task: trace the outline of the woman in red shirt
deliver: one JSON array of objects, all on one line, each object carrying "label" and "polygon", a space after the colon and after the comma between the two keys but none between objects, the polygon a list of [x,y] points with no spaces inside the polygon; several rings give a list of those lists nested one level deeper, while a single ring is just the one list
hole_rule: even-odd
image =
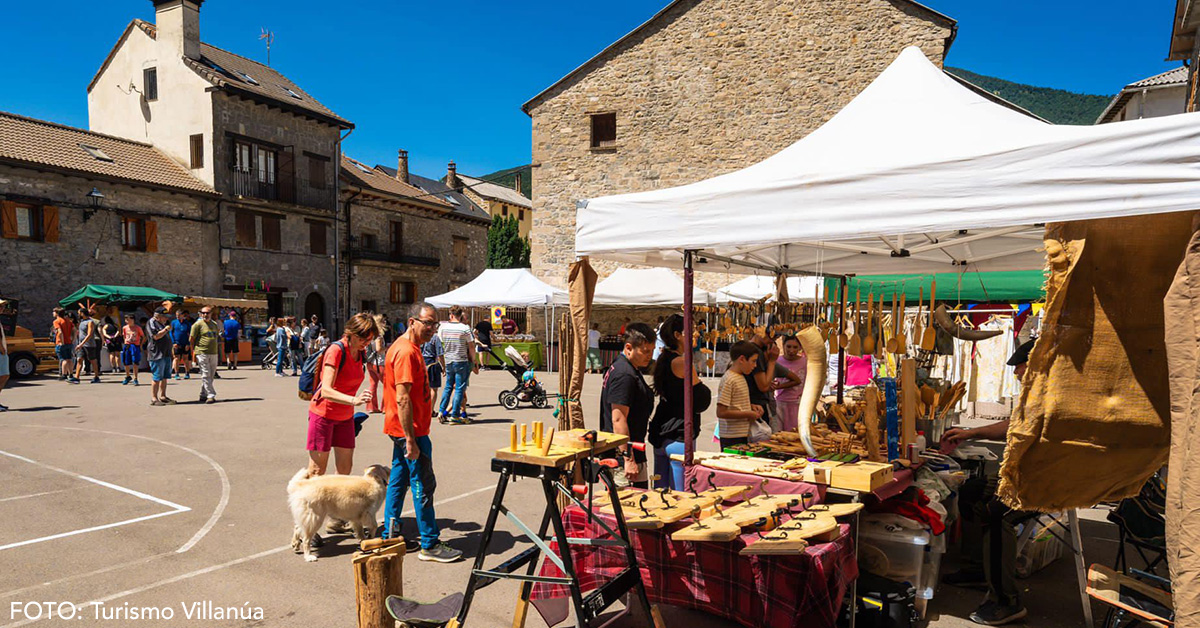
[{"label": "woman in red shirt", "polygon": [[359,390],[364,378],[363,361],[365,348],[378,335],[375,321],[369,313],[359,313],[348,321],[341,339],[330,345],[324,353],[315,392],[310,402],[307,447],[310,458],[309,470],[312,475],[323,475],[327,467],[330,449],[333,448],[337,473],[347,474],[351,473],[355,443],[354,407],[368,403],[373,396],[370,390]]}]

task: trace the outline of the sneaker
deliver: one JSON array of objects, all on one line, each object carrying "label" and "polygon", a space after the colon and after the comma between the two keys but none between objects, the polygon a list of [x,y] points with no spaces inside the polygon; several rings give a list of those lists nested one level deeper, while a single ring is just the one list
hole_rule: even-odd
[{"label": "sneaker", "polygon": [[942,583],[952,586],[974,589],[987,589],[987,581],[984,572],[978,568],[965,568],[943,576]]},{"label": "sneaker", "polygon": [[101,379],[97,376],[90,381],[90,383],[95,384],[101,383]]},{"label": "sneaker", "polygon": [[428,549],[420,549],[418,556],[419,560],[446,563],[454,562],[460,559],[462,555],[461,551],[454,549],[443,543],[439,543],[433,547]]},{"label": "sneaker", "polygon": [[184,379],[190,379],[190,373],[184,375]]},{"label": "sneaker", "polygon": [[439,423],[443,424],[447,424],[449,421],[449,415],[444,413],[438,415],[438,419]]},{"label": "sneaker", "polygon": [[464,416],[465,417],[452,417],[448,419],[449,424],[463,425],[467,425],[473,423],[472,420]]},{"label": "sneaker", "polygon": [[211,404],[216,403],[216,401],[215,397],[210,397],[204,402],[207,404]]},{"label": "sneaker", "polygon": [[165,405],[177,405],[177,402],[174,400],[166,397],[162,397],[160,401]]},{"label": "sneaker", "polygon": [[208,397],[203,393],[201,393],[199,397],[199,403],[204,403],[207,401]]},{"label": "sneaker", "polygon": [[326,529],[329,534],[342,534],[350,532],[351,528],[348,522],[343,520],[331,520]]},{"label": "sneaker", "polygon": [[219,373],[214,370],[213,374],[215,379],[220,379],[221,377]]},{"label": "sneaker", "polygon": [[178,381],[181,379],[180,375],[176,374],[174,376],[174,380]]},{"label": "sneaker", "polygon": [[278,377],[281,378],[286,376],[282,373],[275,373],[274,377]]},{"label": "sneaker", "polygon": [[1006,605],[986,599],[969,617],[972,621],[979,624],[993,626],[1003,625],[1024,618],[1027,614],[1026,609],[1018,603],[1013,605]]},{"label": "sneaker", "polygon": [[134,386],[140,386],[140,382],[135,378],[132,383],[133,383]]},{"label": "sneaker", "polygon": [[123,381],[122,385],[127,385],[131,383],[132,379],[132,378],[128,376],[127,375]]},{"label": "sneaker", "polygon": [[8,407],[1,404],[0,405],[0,412],[6,412],[10,409]]},{"label": "sneaker", "polygon": [[70,384],[79,384],[80,380],[72,376],[73,377],[68,377],[66,381]]},{"label": "sneaker", "polygon": [[163,402],[159,400],[151,400],[153,401],[149,404],[152,406],[164,406],[167,405]]}]

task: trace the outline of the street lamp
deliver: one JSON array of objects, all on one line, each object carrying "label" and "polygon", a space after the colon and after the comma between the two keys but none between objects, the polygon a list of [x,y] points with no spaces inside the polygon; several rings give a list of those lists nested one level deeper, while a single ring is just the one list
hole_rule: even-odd
[{"label": "street lamp", "polygon": [[84,222],[87,222],[100,208],[105,196],[96,188],[94,187],[86,196],[88,201],[89,207],[84,209],[83,218]]}]

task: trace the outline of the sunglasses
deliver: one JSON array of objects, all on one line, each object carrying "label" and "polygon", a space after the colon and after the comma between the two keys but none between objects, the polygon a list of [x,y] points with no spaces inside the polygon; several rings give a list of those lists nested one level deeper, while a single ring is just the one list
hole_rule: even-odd
[{"label": "sunglasses", "polygon": [[440,323],[436,320],[418,319],[412,319],[422,324],[422,325],[436,329],[439,327]]}]

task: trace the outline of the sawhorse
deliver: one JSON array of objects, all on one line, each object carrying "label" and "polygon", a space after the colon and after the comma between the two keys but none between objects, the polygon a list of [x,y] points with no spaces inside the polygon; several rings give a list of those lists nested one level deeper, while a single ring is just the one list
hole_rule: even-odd
[{"label": "sawhorse", "polygon": [[[597,516],[591,519],[608,533],[608,538],[576,539],[567,536],[557,498],[562,495],[591,514],[590,506],[578,500],[571,488],[571,469],[493,458],[490,468],[500,476],[461,607],[456,618],[447,624],[448,628],[464,627],[475,592],[502,579],[520,580],[521,587],[512,625],[516,628],[524,627],[533,585],[539,583],[566,585],[570,590],[577,626],[584,628],[592,626],[595,619],[614,602],[632,591],[646,616],[659,628],[663,625],[657,609],[651,607],[645,591],[611,471],[605,463],[589,457],[581,459],[577,463],[591,484],[600,479],[607,491],[616,521],[616,531]],[[613,579],[585,597],[581,590],[569,549],[571,545],[616,546],[624,548],[628,566]],[[536,533],[503,505],[508,483],[518,477],[539,478],[546,504],[542,520]],[[535,545],[492,569],[484,569],[484,561],[499,515],[503,515]],[[559,568],[565,577],[543,577],[534,574],[542,553]],[[546,535],[551,525],[560,555],[550,549]]]}]

